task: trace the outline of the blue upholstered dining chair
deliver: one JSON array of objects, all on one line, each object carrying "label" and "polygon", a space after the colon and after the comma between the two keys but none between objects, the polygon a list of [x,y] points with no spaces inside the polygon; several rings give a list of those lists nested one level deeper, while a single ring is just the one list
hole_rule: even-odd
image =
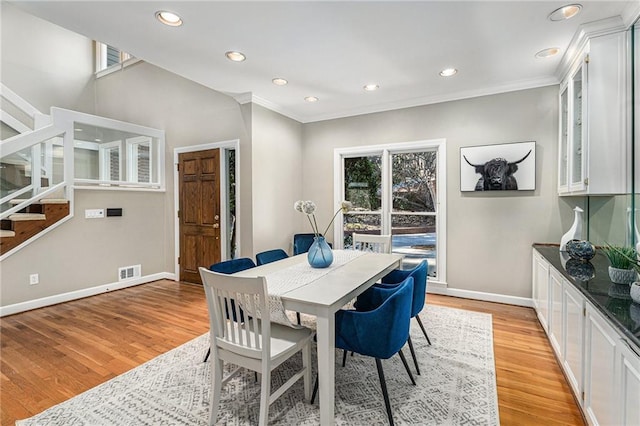
[{"label": "blue upholstered dining chair", "polygon": [[311,233],[297,233],[299,234],[294,234],[293,239],[293,254],[296,255],[308,252],[309,249],[314,240],[315,234]]},{"label": "blue upholstered dining chair", "polygon": [[[293,255],[296,255],[308,252],[310,247],[314,241],[315,233],[300,233],[298,234],[294,234],[293,239]],[[328,243],[330,247],[332,247],[331,243]],[[322,234],[319,235],[322,236]]]},{"label": "blue upholstered dining chair", "polygon": [[[382,283],[376,284],[358,297],[354,306],[358,310],[368,311],[371,307],[376,305],[376,298],[378,297],[372,289],[383,288],[392,288],[403,282],[408,277],[412,277],[414,280],[412,304],[411,305],[411,317],[416,319],[425,336],[429,345],[431,345],[431,343],[424,326],[419,316],[425,304],[428,272],[428,265],[426,260],[422,260],[415,268],[408,270],[403,270],[397,269],[382,278]],[[420,375],[420,371],[411,338],[409,336],[408,341],[410,350],[416,369],[417,374]]]},{"label": "blue upholstered dining chair", "polygon": [[[412,383],[416,384],[402,351],[402,347],[406,344],[409,336],[410,322],[410,312],[413,294],[413,277],[407,277],[402,283],[388,288],[382,287],[369,290],[369,301],[377,306],[369,311],[339,310],[336,314],[335,346],[346,351],[350,351],[375,358],[377,369],[389,422],[392,426],[394,423],[381,360],[391,358],[395,353],[399,355]],[[317,391],[318,382],[316,378],[311,401],[313,405]]]},{"label": "blue upholstered dining chair", "polygon": [[277,261],[288,257],[288,254],[284,250],[280,249],[273,249],[256,254],[256,262],[258,266],[269,263]]},{"label": "blue upholstered dining chair", "polygon": [[[211,271],[229,275],[238,272],[255,267],[256,265],[251,258],[237,258],[213,264],[209,267]],[[230,302],[232,313],[231,311],[231,316],[226,307],[226,318],[232,318],[235,322],[239,321],[236,315],[235,303],[232,298]],[[211,350],[210,347],[203,362],[206,362],[210,356]],[[239,308],[240,321],[244,321],[243,311]]]}]

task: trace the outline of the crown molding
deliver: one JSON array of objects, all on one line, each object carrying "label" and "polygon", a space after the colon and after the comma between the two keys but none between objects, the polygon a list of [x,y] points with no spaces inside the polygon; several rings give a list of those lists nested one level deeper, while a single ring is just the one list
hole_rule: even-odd
[{"label": "crown molding", "polygon": [[308,123],[349,117],[367,114],[383,112],[427,105],[499,94],[542,87],[559,84],[559,80],[554,77],[545,77],[545,78],[525,80],[479,89],[464,91],[443,95],[424,97],[419,97],[381,104],[347,110],[338,111],[334,113],[314,115],[306,117],[302,123]]},{"label": "crown molding", "polygon": [[635,24],[640,20],[640,2],[636,1],[634,2],[630,2],[625,9],[622,14],[622,18],[624,23],[626,27],[630,27]]},{"label": "crown molding", "polygon": [[574,35],[567,48],[556,70],[555,74],[559,81],[563,81],[575,63],[578,58],[578,55],[585,47],[590,38],[601,36],[626,30],[626,26],[621,15],[581,25]]}]

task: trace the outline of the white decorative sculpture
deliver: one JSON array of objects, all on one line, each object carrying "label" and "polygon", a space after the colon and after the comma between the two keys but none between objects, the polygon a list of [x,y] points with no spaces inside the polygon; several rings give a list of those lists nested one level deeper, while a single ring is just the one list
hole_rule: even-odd
[{"label": "white decorative sculpture", "polygon": [[574,239],[580,240],[582,238],[583,210],[579,207],[574,207],[574,222],[570,229],[563,235],[560,242],[560,246],[559,250],[562,252],[566,251],[566,243],[571,240]]}]

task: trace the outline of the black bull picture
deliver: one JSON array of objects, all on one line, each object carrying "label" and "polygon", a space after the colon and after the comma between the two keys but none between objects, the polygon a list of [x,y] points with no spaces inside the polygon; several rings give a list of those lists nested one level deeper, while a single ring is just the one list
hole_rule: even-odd
[{"label": "black bull picture", "polygon": [[535,190],[535,142],[520,143],[496,145],[477,147],[461,148],[461,191],[498,191],[521,190]]}]

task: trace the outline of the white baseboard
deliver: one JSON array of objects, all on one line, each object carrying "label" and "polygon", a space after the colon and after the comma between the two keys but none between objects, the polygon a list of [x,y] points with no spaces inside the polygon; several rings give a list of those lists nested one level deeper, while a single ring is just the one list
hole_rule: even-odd
[{"label": "white baseboard", "polygon": [[122,281],[70,292],[60,294],[0,307],[0,317],[14,314],[48,306],[92,296],[99,294],[134,286],[162,279],[176,280],[175,274],[167,272],[162,272],[128,280]]},{"label": "white baseboard", "polygon": [[528,307],[534,307],[532,299],[528,298],[513,296],[491,293],[449,288],[444,284],[429,281],[427,293],[430,293],[456,297],[500,303]]}]

